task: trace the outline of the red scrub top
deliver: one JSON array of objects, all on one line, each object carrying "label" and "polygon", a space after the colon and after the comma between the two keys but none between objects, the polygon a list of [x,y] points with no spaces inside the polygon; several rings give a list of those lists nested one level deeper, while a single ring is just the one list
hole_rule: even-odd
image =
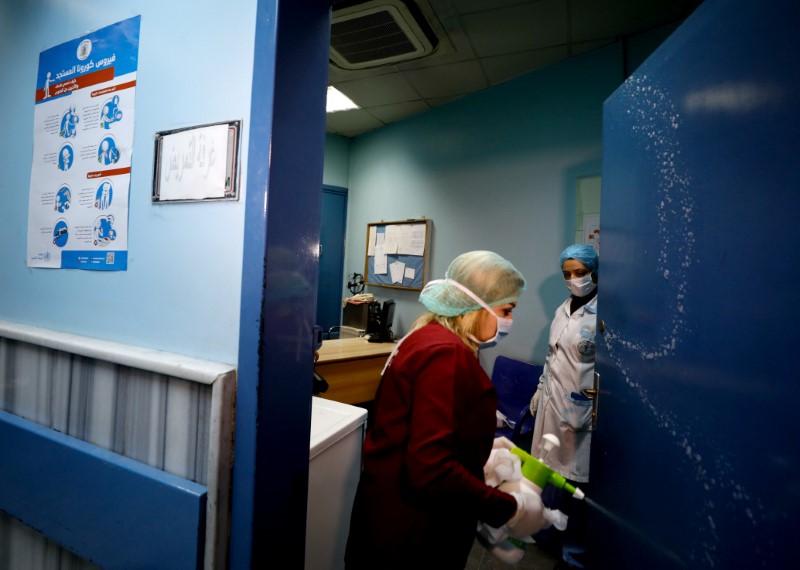
[{"label": "red scrub top", "polygon": [[478,519],[498,528],[512,517],[516,509],[516,500],[510,495],[488,486],[484,482],[483,467],[490,455],[495,434],[497,394],[474,352],[455,334],[436,323],[431,323],[412,333],[401,341],[384,373],[376,394],[373,416],[363,446],[363,468],[353,508],[346,557],[346,566],[349,570],[361,568],[464,568],[474,539]]}]

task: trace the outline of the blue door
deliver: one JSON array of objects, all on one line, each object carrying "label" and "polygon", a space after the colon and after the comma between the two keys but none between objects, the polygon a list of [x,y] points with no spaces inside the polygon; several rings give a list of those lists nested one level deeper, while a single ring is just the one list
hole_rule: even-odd
[{"label": "blue door", "polygon": [[319,271],[317,297],[317,310],[316,323],[325,331],[341,324],[342,308],[343,272],[347,200],[347,189],[325,185],[322,191],[321,214]]},{"label": "blue door", "polygon": [[796,149],[800,134],[800,68],[798,64],[800,5],[795,1],[707,0],[604,104],[602,213],[603,225],[598,318],[605,328],[598,346],[599,399],[592,452],[590,530],[591,568],[793,568],[794,534],[800,526],[800,446],[795,432],[798,414],[793,397],[798,381],[794,327],[800,316],[796,295],[799,280],[795,203],[800,165]]}]

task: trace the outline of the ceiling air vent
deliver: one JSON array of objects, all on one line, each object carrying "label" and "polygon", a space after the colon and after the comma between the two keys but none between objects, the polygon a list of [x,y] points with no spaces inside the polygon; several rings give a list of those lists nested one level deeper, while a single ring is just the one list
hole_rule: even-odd
[{"label": "ceiling air vent", "polygon": [[406,3],[401,0],[374,0],[334,10],[332,14],[330,58],[333,64],[343,69],[362,69],[397,63],[426,56],[433,53],[438,43],[437,38],[416,5]]}]

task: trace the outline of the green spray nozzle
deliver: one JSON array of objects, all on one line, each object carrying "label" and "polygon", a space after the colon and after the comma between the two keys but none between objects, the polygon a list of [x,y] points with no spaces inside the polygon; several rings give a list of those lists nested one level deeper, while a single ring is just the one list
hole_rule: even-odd
[{"label": "green spray nozzle", "polygon": [[563,489],[572,495],[575,499],[584,499],[584,493],[578,488],[567,482],[566,478],[520,448],[514,447],[509,451],[513,454],[518,456],[521,461],[521,472],[524,477],[542,489],[549,483],[559,489]]}]

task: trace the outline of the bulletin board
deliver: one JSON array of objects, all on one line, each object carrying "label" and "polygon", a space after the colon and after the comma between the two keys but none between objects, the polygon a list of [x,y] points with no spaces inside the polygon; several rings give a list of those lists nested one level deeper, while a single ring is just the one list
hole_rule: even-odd
[{"label": "bulletin board", "polygon": [[432,224],[431,220],[423,218],[398,221],[367,223],[367,241],[365,267],[365,284],[400,289],[421,290],[427,281],[428,265]]}]

